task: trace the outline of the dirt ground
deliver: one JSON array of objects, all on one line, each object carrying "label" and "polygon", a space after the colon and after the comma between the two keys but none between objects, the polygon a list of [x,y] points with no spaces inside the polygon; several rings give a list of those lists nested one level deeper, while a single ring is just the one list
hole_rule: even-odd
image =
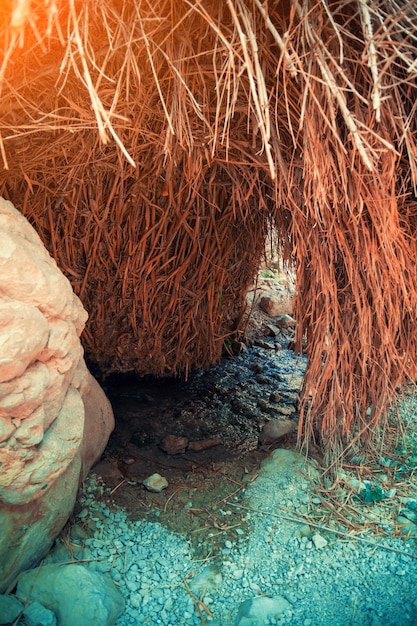
[{"label": "dirt ground", "polygon": [[[239,500],[248,482],[255,478],[260,464],[269,454],[270,448],[260,446],[258,442],[259,433],[262,426],[262,416],[252,398],[260,396],[268,397],[271,390],[279,388],[279,376],[262,381],[260,358],[251,356],[258,339],[262,343],[268,333],[266,326],[272,319],[259,308],[259,297],[265,293],[274,293],[282,303],[282,313],[291,313],[291,289],[287,278],[275,269],[264,268],[260,273],[259,283],[248,295],[248,305],[252,311],[247,340],[249,352],[239,358],[246,359],[249,377],[233,371],[233,357],[225,357],[228,370],[226,385],[221,363],[208,373],[199,373],[196,381],[192,376],[190,381],[172,380],[136,380],[133,376],[115,377],[103,383],[114,410],[116,426],[102,459],[93,470],[110,490],[111,495],[106,499],[126,509],[131,519],[144,519],[161,522],[172,530],[187,534],[198,558],[207,558],[244,526],[244,513],[228,504]],[[161,448],[161,443],[167,434],[177,437],[184,436],[191,442],[198,442],[197,447],[217,443],[199,451],[193,451],[191,443],[183,453],[169,454]],[[157,493],[147,490],[142,483],[155,472],[167,479],[168,487]],[[280,447],[295,447],[295,435],[288,435],[279,442]],[[290,341],[292,331],[284,331],[280,341]],[[230,376],[236,376],[236,381],[230,386]],[[266,411],[268,402],[264,401],[263,410]]]}]

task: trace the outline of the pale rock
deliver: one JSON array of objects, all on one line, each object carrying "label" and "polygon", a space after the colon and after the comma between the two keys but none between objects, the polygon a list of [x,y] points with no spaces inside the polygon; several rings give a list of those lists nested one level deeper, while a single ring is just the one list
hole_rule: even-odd
[{"label": "pale rock", "polygon": [[79,360],[79,361],[74,371],[71,382],[72,386],[78,390],[82,396],[87,392],[90,384],[90,374],[85,363],[84,358]]},{"label": "pale rock", "polygon": [[25,447],[35,446],[41,442],[44,434],[44,429],[45,413],[43,407],[41,406],[32,412],[32,414],[27,418],[21,421],[21,423],[9,441],[10,445],[12,446],[16,444]]},{"label": "pale rock", "polygon": [[40,238],[29,223],[10,202],[0,198],[0,232],[2,233],[0,251],[0,295],[13,300],[18,299],[36,306],[47,318],[54,317],[59,317],[73,321],[80,332],[84,326],[88,316],[78,299],[73,292],[70,283],[57,266],[55,261],[45,249]]},{"label": "pale rock", "polygon": [[296,320],[289,315],[288,314],[284,314],[282,315],[278,315],[275,320],[276,324],[281,328],[287,328],[296,326]]},{"label": "pale rock", "polygon": [[0,443],[1,443],[7,440],[12,436],[15,431],[17,427],[14,422],[10,416],[7,416],[0,420]]},{"label": "pale rock", "polygon": [[[0,461],[2,470],[0,473],[0,490],[10,486],[16,475],[19,475],[22,471],[25,465],[26,460],[21,450],[17,453],[15,449],[6,444],[0,448]],[[1,518],[1,508],[0,510],[0,520]],[[33,452],[32,459],[34,454]]]},{"label": "pale rock", "polygon": [[47,344],[49,333],[48,321],[37,308],[29,304],[16,301],[7,301],[0,298],[0,382],[8,381],[22,375],[30,364],[38,357]]},{"label": "pale rock", "polygon": [[51,359],[45,363],[45,367],[47,368],[49,377],[49,386],[43,403],[44,415],[44,425],[46,431],[56,418],[60,411],[69,387],[71,385],[76,388],[76,387],[66,374],[61,374],[55,366],[55,359]]},{"label": "pale rock", "polygon": [[32,566],[44,556],[72,513],[83,465],[83,476],[102,453],[114,424],[114,419],[108,400],[86,368],[80,336],[88,316],[67,280],[48,253],[30,224],[10,203],[0,198],[0,506],[0,591],[11,585],[21,571]]},{"label": "pale rock", "polygon": [[295,476],[306,474],[312,479],[317,478],[319,474],[317,470],[317,463],[313,460],[307,460],[304,456],[293,450],[278,448],[273,451],[268,458],[263,461],[258,472],[260,476],[266,476],[270,477],[274,475],[277,479],[281,479],[293,480]]},{"label": "pale rock", "polygon": [[55,613],[59,626],[113,626],[118,617],[122,614],[125,604],[122,596],[115,586],[108,574],[99,574],[80,564],[71,564],[65,565],[49,564],[24,573],[20,576],[17,587],[17,596],[38,602]]},{"label": "pale rock", "polygon": [[17,619],[22,613],[25,607],[25,605],[13,595],[6,594],[8,595],[0,595],[0,625],[15,623]]},{"label": "pale rock", "polygon": [[266,313],[272,317],[275,317],[287,313],[288,309],[288,302],[286,298],[281,294],[277,294],[276,292],[267,292],[260,298],[259,303],[259,307]]},{"label": "pale rock", "polygon": [[312,537],[312,541],[316,549],[321,549],[325,547],[328,543],[326,539],[324,537],[317,533],[315,533]]},{"label": "pale rock", "polygon": [[23,375],[16,378],[0,384],[0,418],[5,418],[10,415],[23,419],[29,417],[44,401],[49,385],[50,379],[48,370],[44,364],[37,362],[29,366]]},{"label": "pale rock", "polygon": [[72,351],[74,346],[80,346],[79,337],[73,324],[69,321],[55,318],[48,320],[49,330],[49,337],[44,349],[39,356],[40,361],[45,362],[53,357],[63,359]]},{"label": "pale rock", "polygon": [[[20,572],[31,567],[47,554],[55,539],[61,531],[68,519],[73,509],[76,497],[81,466],[81,449],[78,455],[72,459],[69,465],[63,465],[59,480],[52,481],[49,485],[41,484],[34,498],[22,496],[23,502],[16,504],[12,502],[3,501],[0,510],[0,526],[2,530],[0,537],[0,586],[2,590],[12,586]],[[12,501],[14,494],[17,500],[19,494],[16,490],[9,494]]]},{"label": "pale rock", "polygon": [[273,442],[278,440],[284,436],[290,433],[295,431],[297,426],[295,422],[291,420],[281,419],[271,419],[270,421],[266,422],[259,436],[259,441],[261,445],[267,445]]},{"label": "pale rock", "polygon": [[82,458],[83,477],[85,477],[93,465],[99,461],[108,441],[110,433],[113,431],[115,423],[112,407],[108,399],[103,390],[92,375],[88,374],[89,385],[82,392],[85,413]]},{"label": "pale rock", "polygon": [[235,621],[236,626],[263,626],[267,621],[274,620],[282,616],[283,613],[291,608],[291,604],[282,596],[270,597],[258,597],[244,601],[239,607],[236,622]]},{"label": "pale rock", "polygon": [[143,484],[147,490],[152,492],[159,493],[168,486],[168,482],[165,477],[162,477],[159,473],[155,473],[150,476],[143,481]]}]

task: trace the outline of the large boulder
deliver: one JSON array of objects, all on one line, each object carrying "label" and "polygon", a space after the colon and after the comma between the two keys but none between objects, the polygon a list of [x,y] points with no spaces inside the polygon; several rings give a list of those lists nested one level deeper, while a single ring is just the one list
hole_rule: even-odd
[{"label": "large boulder", "polygon": [[48,564],[31,571],[23,573],[18,580],[17,595],[24,600],[35,601],[52,611],[57,617],[60,626],[112,626],[124,610],[125,601],[108,574],[99,574],[86,568],[81,564]]},{"label": "large boulder", "polygon": [[81,473],[85,474],[102,453],[114,424],[111,408],[103,392],[86,368],[80,336],[88,316],[68,281],[48,253],[28,221],[7,201],[0,198],[0,507],[0,590],[7,588],[22,570],[27,569],[45,555],[53,541],[62,529],[73,509]]}]

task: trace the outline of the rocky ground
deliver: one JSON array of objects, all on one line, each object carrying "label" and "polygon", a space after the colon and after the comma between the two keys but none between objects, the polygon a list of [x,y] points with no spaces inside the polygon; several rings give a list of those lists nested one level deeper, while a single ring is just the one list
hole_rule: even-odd
[{"label": "rocky ground", "polygon": [[[417,403],[412,391],[402,399],[385,425],[385,439],[377,453],[347,458],[332,485],[324,478],[319,450],[312,450],[308,461],[296,451],[297,401],[306,361],[289,350],[293,332],[290,284],[277,270],[264,269],[256,292],[248,345],[230,345],[223,361],[206,372],[195,372],[188,381],[140,381],[126,378],[107,381],[107,391],[116,414],[116,427],[104,455],[81,489],[74,515],[45,563],[19,584],[16,594],[28,594],[40,604],[32,622],[26,613],[19,623],[31,626],[111,626],[159,625],[164,626],[266,626],[274,624],[297,626],[414,626],[417,622],[417,426]],[[55,605],[50,604],[51,587],[55,587]]]},{"label": "rocky ground", "polygon": [[[114,502],[125,508],[133,519],[159,520],[172,530],[191,532],[199,527],[198,536],[192,535],[196,552],[201,552],[205,537],[222,523],[212,511],[213,503],[229,496],[231,491],[240,489],[255,476],[261,462],[278,442],[281,447],[294,447],[296,442],[297,414],[297,398],[305,366],[305,358],[287,350],[294,331],[291,315],[291,286],[287,277],[277,270],[266,268],[260,272],[259,282],[248,295],[251,318],[245,343],[229,346],[221,363],[206,371],[194,372],[188,380],[138,381],[133,377],[115,377],[103,383],[115,411],[116,427],[101,461],[94,470],[112,492]],[[166,479],[169,489],[155,493],[143,487],[143,481],[156,473]],[[242,516],[239,511],[232,511],[229,525]],[[192,495],[194,506],[191,512],[186,506]]]}]

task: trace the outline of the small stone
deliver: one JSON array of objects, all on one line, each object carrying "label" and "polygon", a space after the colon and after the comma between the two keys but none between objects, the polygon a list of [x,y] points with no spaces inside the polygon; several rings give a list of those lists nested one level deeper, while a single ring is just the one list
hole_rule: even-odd
[{"label": "small stone", "polygon": [[233,341],[232,344],[232,350],[234,354],[247,353],[248,349],[245,343],[241,341]]},{"label": "small stone", "polygon": [[296,427],[296,423],[291,420],[286,420],[272,419],[265,424],[259,437],[259,443],[262,445],[267,445],[294,431]]},{"label": "small stone", "polygon": [[261,410],[262,411],[266,413],[270,413],[271,409],[267,400],[261,398],[257,401],[257,405]]},{"label": "small stone", "polygon": [[24,610],[25,622],[27,626],[56,626],[57,623],[55,614],[53,612],[37,602],[33,602]]},{"label": "small stone", "polygon": [[303,524],[298,530],[298,536],[303,539],[305,539],[305,540],[311,536],[311,529],[309,525],[307,524]]},{"label": "small stone", "polygon": [[256,346],[269,350],[273,348],[272,344],[268,343],[268,342],[261,339],[258,339],[254,342]]},{"label": "small stone", "polygon": [[200,597],[202,592],[214,592],[220,588],[223,580],[223,576],[216,566],[210,565],[200,571],[195,578],[190,581],[189,586],[193,593]]},{"label": "small stone", "polygon": [[274,317],[282,313],[283,307],[282,300],[279,298],[271,294],[267,294],[260,298],[259,305],[260,309],[272,317]]},{"label": "small stone", "polygon": [[225,542],[225,546],[227,549],[231,549],[233,545],[231,541],[230,540],[226,540]]},{"label": "small stone", "polygon": [[400,528],[404,535],[417,537],[417,525],[412,522],[402,515],[397,516],[397,522]]},{"label": "small stone", "polygon": [[259,597],[246,600],[239,606],[236,626],[246,626],[250,624],[258,625],[266,622],[266,620],[270,620],[281,616],[286,611],[291,609],[291,605],[286,599],[281,596],[280,596],[270,598],[266,597]]},{"label": "small stone", "polygon": [[171,434],[164,437],[160,444],[161,449],[168,454],[172,455],[185,453],[186,449],[188,445],[188,438],[180,436],[176,436]]},{"label": "small stone", "polygon": [[290,316],[286,314],[282,314],[284,315],[279,315],[275,320],[277,325],[281,328],[285,328],[294,327],[296,324],[296,320]]},{"label": "small stone", "polygon": [[280,328],[279,328],[275,325],[271,324],[267,324],[266,327],[269,332],[269,335],[274,337],[278,336],[280,332]]},{"label": "small stone", "polygon": [[237,569],[233,571],[232,574],[235,580],[238,580],[242,578],[243,574],[243,569]]},{"label": "small stone", "polygon": [[317,533],[313,535],[312,540],[316,549],[320,549],[323,548],[328,545],[328,543],[326,539],[319,534]]},{"label": "small stone", "polygon": [[143,484],[147,490],[152,492],[159,493],[164,489],[168,487],[168,482],[166,478],[161,476],[159,473],[155,473],[150,476],[143,481]]},{"label": "small stone", "polygon": [[274,393],[271,393],[269,398],[270,402],[277,403],[279,403],[281,399],[281,395],[277,392],[272,392]]}]

